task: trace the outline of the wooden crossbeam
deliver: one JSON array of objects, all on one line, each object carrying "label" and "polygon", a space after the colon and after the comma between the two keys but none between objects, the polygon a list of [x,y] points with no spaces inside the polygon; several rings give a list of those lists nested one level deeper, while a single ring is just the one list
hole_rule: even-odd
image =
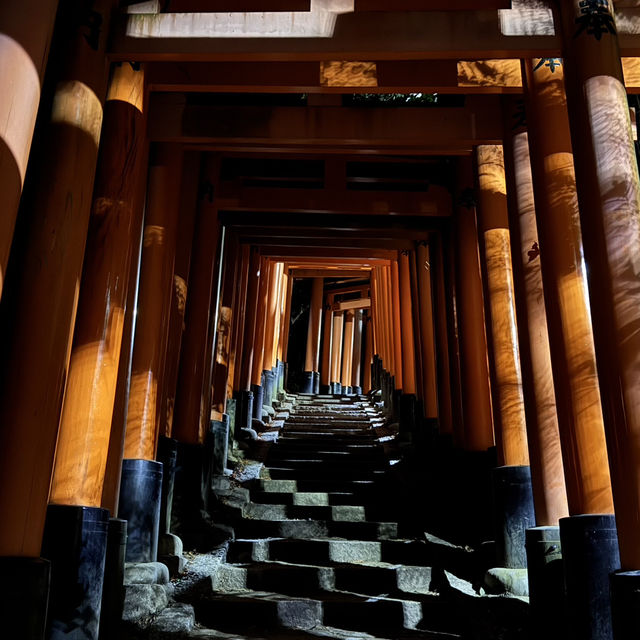
[{"label": "wooden crossbeam", "polygon": [[332,311],[343,311],[348,310],[370,308],[371,306],[371,298],[360,298],[360,299],[337,302],[332,305]]}]

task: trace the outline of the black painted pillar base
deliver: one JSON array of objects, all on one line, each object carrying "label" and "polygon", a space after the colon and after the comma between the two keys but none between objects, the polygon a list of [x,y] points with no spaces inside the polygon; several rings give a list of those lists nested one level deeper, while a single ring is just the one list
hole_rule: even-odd
[{"label": "black painted pillar base", "polygon": [[105,566],[109,512],[101,508],[49,504],[43,538],[42,555],[51,562],[51,581],[49,607],[46,631],[48,640],[98,640]]},{"label": "black painted pillar base", "polygon": [[174,439],[160,436],[158,440],[157,461],[163,464],[162,492],[161,497],[160,524],[160,533],[166,533],[170,532],[171,514],[173,499],[177,449],[178,442]]},{"label": "black painted pillar base", "polygon": [[273,372],[270,370],[264,370],[262,375],[263,385],[263,405],[271,406],[273,398],[273,390],[275,383]]},{"label": "black painted pillar base", "polygon": [[224,475],[227,463],[228,453],[229,433],[230,423],[228,414],[222,414],[222,421],[212,420],[210,426],[210,437],[212,441],[212,451],[213,455],[212,468],[213,475]]},{"label": "black painted pillar base", "polygon": [[312,371],[304,371],[302,375],[301,382],[300,393],[311,394],[313,393],[314,375]]},{"label": "black painted pillar base", "polygon": [[615,516],[607,514],[586,514],[560,519],[560,530],[562,545],[567,608],[567,621],[570,637],[575,640],[613,640],[610,588],[610,575],[620,568],[620,564]]},{"label": "black painted pillar base", "polygon": [[413,435],[416,430],[416,414],[415,410],[416,398],[415,394],[400,394],[398,398],[398,409],[399,417],[400,433]]},{"label": "black painted pillar base", "polygon": [[135,459],[123,459],[119,500],[118,517],[127,521],[128,535],[126,555],[127,562],[153,562],[157,560],[157,551],[160,517],[163,471],[162,463],[155,461]]},{"label": "black painted pillar base", "polygon": [[562,552],[559,526],[538,526],[526,530],[526,547],[528,571],[529,593],[532,625],[535,633],[534,637],[544,637],[553,640],[559,640],[566,637],[564,602],[564,582]]},{"label": "black painted pillar base", "polygon": [[234,426],[235,430],[234,435],[235,439],[239,440],[243,439],[243,430],[251,429],[253,415],[253,393],[250,391],[243,390],[236,392],[235,422]]},{"label": "black painted pillar base", "polygon": [[502,466],[494,469],[492,473],[496,550],[498,566],[510,568],[527,568],[526,545],[526,530],[535,526],[535,514],[534,510],[530,466]]},{"label": "black painted pillar base", "polygon": [[356,395],[362,395],[362,387],[360,386],[353,386],[352,389],[352,393]]},{"label": "black painted pillar base", "polygon": [[[260,420],[262,419],[262,410],[264,395],[264,388],[260,385],[256,385],[252,384],[251,389],[253,396],[253,409],[251,417]],[[251,422],[248,427],[251,428]]]},{"label": "black painted pillar base", "polygon": [[319,393],[323,395],[328,395],[332,393],[331,389],[331,385],[320,385],[319,389]]},{"label": "black painted pillar base", "polygon": [[614,638],[618,640],[637,640],[640,636],[640,571],[619,571],[612,574],[610,579]]},{"label": "black painted pillar base", "polygon": [[341,383],[337,382],[333,382],[332,384],[331,382],[331,393],[334,395],[341,395],[342,393],[342,387]]},{"label": "black painted pillar base", "polygon": [[111,517],[108,526],[106,554],[99,635],[100,640],[109,640],[117,638],[123,613],[125,593],[124,580],[125,561],[127,537],[127,521]]},{"label": "black painted pillar base", "polygon": [[318,372],[313,372],[313,393],[315,394],[319,394],[320,392],[320,373]]},{"label": "black painted pillar base", "polygon": [[390,399],[390,409],[392,414],[392,418],[394,422],[400,422],[400,399],[402,395],[402,391],[400,389],[396,389],[395,384],[395,376],[390,376],[390,388],[391,392]]},{"label": "black painted pillar base", "polygon": [[51,567],[50,561],[40,558],[18,557],[0,557],[0,616],[3,635],[6,634],[6,638],[25,640],[43,640],[45,632]]}]

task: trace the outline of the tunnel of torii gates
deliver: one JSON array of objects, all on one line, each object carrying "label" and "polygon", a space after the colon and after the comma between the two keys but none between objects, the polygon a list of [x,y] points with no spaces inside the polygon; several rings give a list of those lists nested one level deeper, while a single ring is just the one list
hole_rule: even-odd
[{"label": "tunnel of torii gates", "polygon": [[[636,2],[492,0],[176,0],[135,4],[108,0],[3,0],[0,4],[0,264],[2,343],[0,402],[0,609],[15,638],[43,638],[47,600],[50,621],[63,623],[75,605],[87,611],[86,638],[96,638],[103,579],[116,573],[105,560],[107,537],[117,547],[128,526],[127,560],[154,560],[170,506],[160,501],[177,459],[195,474],[193,503],[203,502],[201,477],[225,466],[210,441],[240,443],[253,437],[252,424],[285,386],[302,392],[377,393],[405,445],[419,454],[434,432],[468,455],[495,449],[496,566],[524,566],[527,530],[532,606],[545,598],[544,558],[562,551],[567,613],[576,640],[640,637],[640,190],[634,144],[635,95],[640,93],[640,11]],[[291,305],[297,290],[306,294],[304,319]],[[395,93],[395,102],[375,97]]]}]

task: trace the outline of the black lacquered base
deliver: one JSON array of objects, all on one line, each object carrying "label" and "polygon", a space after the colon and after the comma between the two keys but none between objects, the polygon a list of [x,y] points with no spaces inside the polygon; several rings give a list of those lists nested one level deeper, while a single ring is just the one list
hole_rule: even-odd
[{"label": "black lacquered base", "polygon": [[526,530],[535,526],[535,514],[534,510],[530,468],[526,466],[502,466],[494,469],[492,473],[492,479],[494,503],[494,520],[497,561],[499,566],[510,568],[527,568],[526,545]]},{"label": "black lacquered base", "polygon": [[341,395],[342,393],[342,386],[339,382],[334,382],[330,385],[331,389],[331,393],[334,395]]},{"label": "black lacquered base", "polygon": [[271,370],[264,370],[263,373],[263,404],[268,406],[272,404],[274,389],[276,383],[274,375]]},{"label": "black lacquered base", "polygon": [[51,562],[51,584],[46,636],[50,640],[98,640],[102,600],[109,514],[104,508],[58,505],[49,505],[43,538],[42,556]]},{"label": "black lacquered base", "polygon": [[118,637],[119,629],[124,607],[125,590],[124,585],[124,576],[127,534],[127,521],[111,517],[108,524],[107,543],[100,623],[100,629],[99,634],[100,640],[110,640]]},{"label": "black lacquered base", "polygon": [[313,393],[318,394],[320,391],[320,373],[318,372],[313,372]]},{"label": "black lacquered base", "polygon": [[567,624],[569,637],[575,640],[613,640],[612,616],[610,592],[610,575],[620,568],[620,563],[615,516],[606,514],[572,516],[560,520],[560,529],[564,567],[567,610]]},{"label": "black lacquered base", "polygon": [[264,388],[260,385],[255,385],[251,384],[251,390],[253,397],[252,418],[260,420],[262,417],[262,411],[264,395]]},{"label": "black lacquered base", "polygon": [[302,375],[301,382],[300,392],[307,394],[314,394],[314,373],[311,371],[304,371]]},{"label": "black lacquered base", "polygon": [[352,389],[352,393],[356,395],[361,395],[362,393],[362,387],[360,386],[353,386]]},{"label": "black lacquered base", "polygon": [[212,471],[214,475],[223,475],[227,464],[229,435],[229,416],[224,413],[222,421],[212,420],[210,426],[210,437],[212,441],[212,450],[213,454]]},{"label": "black lacquered base", "polygon": [[236,392],[235,423],[234,425],[235,429],[234,437],[238,440],[242,439],[242,429],[251,429],[253,414],[253,392],[244,390]]},{"label": "black lacquered base", "polygon": [[51,567],[50,561],[39,558],[17,557],[0,557],[0,616],[2,620],[2,635],[8,639],[33,640],[43,640],[45,632]]},{"label": "black lacquered base", "polygon": [[171,516],[175,479],[175,474],[178,442],[174,439],[160,436],[158,442],[157,459],[163,466],[162,492],[161,499],[160,526],[159,533],[169,533],[171,524]]},{"label": "black lacquered base", "polygon": [[403,433],[413,434],[416,429],[416,396],[412,394],[400,394],[397,400],[398,404],[399,418],[400,432]]},{"label": "black lacquered base", "polygon": [[118,517],[128,522],[128,538],[126,554],[126,562],[154,562],[157,558],[157,551],[160,517],[163,470],[162,464],[156,461],[133,459],[124,459],[123,463],[119,501]]},{"label": "black lacquered base", "polygon": [[620,571],[612,574],[610,579],[614,636],[615,640],[637,640],[640,636],[640,571]]}]

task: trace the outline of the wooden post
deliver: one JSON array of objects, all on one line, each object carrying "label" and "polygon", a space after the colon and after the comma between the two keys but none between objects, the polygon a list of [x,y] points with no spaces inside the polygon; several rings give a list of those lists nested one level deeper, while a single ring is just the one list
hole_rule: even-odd
[{"label": "wooden post", "polygon": [[322,353],[320,371],[320,377],[321,391],[326,393],[331,382],[331,355],[333,336],[333,328],[331,304],[333,300],[332,296],[328,295],[324,305],[323,328],[324,334],[322,344]]},{"label": "wooden post", "polygon": [[324,278],[314,278],[312,284],[310,307],[307,339],[305,365],[305,372],[319,372],[319,353],[322,324],[322,303],[324,282]]},{"label": "wooden post", "polygon": [[392,334],[394,358],[395,389],[404,391],[402,333],[400,291],[399,272],[397,260],[392,260],[390,268],[389,292]]},{"label": "wooden post", "polygon": [[260,269],[260,276],[258,302],[256,313],[256,327],[253,344],[253,357],[251,379],[252,385],[261,386],[261,381],[263,368],[267,304],[268,304],[270,272],[273,267],[272,262],[263,257]]},{"label": "wooden post", "polygon": [[[575,182],[574,164],[564,92],[562,67],[556,68],[553,74],[544,64],[534,73],[534,63],[527,61],[525,70],[533,181],[537,212],[537,227],[540,239],[542,273],[563,457],[570,514],[612,513],[613,507],[605,437],[596,366],[586,274],[582,254],[582,238]],[[536,250],[533,246],[529,248],[535,257]]]},{"label": "wooden post", "polygon": [[473,180],[470,159],[459,159],[458,182],[459,196],[455,222],[456,226],[456,250],[458,285],[460,295],[458,311],[460,331],[461,366],[465,448],[474,451],[483,451],[494,445],[486,334],[485,330],[484,307],[480,266],[475,205],[473,198]]},{"label": "wooden post", "polygon": [[253,353],[254,335],[256,331],[256,314],[258,302],[260,278],[259,274],[261,261],[260,254],[257,249],[252,249],[249,263],[248,282],[242,351],[241,367],[239,389],[241,391],[250,392],[253,363]]},{"label": "wooden post", "polygon": [[[417,270],[418,298],[420,314],[421,357],[423,369],[423,399],[426,418],[438,418],[437,380],[434,333],[434,321],[431,282],[431,266],[429,248],[426,242],[419,242],[416,251]],[[443,380],[442,384],[446,385],[449,381]]]},{"label": "wooden post", "polygon": [[351,372],[351,385],[352,389],[362,390],[362,383],[361,366],[362,352],[363,326],[363,311],[359,309],[354,311],[354,327],[353,350],[353,354]]},{"label": "wooden post", "polygon": [[350,310],[345,312],[344,327],[344,334],[342,360],[342,369],[340,381],[341,381],[343,392],[351,387],[351,372],[353,356],[354,334],[354,312]]},{"label": "wooden post", "polygon": [[331,383],[333,384],[341,382],[341,363],[343,339],[344,319],[344,312],[334,312],[333,317],[333,336],[331,357],[332,367]]},{"label": "wooden post", "polygon": [[150,159],[148,190],[135,336],[125,442],[125,458],[131,459],[154,460],[161,417],[161,412],[158,401],[158,385],[164,360],[175,256],[175,238],[179,208],[179,177],[181,173],[182,154],[175,146],[166,145],[155,148]]},{"label": "wooden post", "polygon": [[[0,400],[1,423],[5,426],[0,434],[2,461],[0,468],[0,511],[6,524],[0,531],[0,556],[39,556],[40,552],[65,381],[71,347],[97,158],[108,73],[104,52],[109,23],[108,2],[99,2],[95,10],[101,13],[103,29],[91,46],[80,29],[69,30],[61,57],[61,70],[55,86],[51,113],[44,115],[43,137],[39,144],[39,161],[32,171],[31,190],[23,196],[23,209],[28,231],[24,250],[17,259],[11,304],[13,323],[4,335],[5,351],[2,361],[3,381]],[[32,28],[32,18],[39,15],[39,4],[27,3],[24,13],[15,13],[16,26],[28,19],[28,29]],[[4,209],[0,244],[7,247]],[[8,217],[14,216],[17,193],[13,184],[13,202],[8,211]],[[53,7],[45,3],[43,21],[50,19]],[[16,8],[13,2],[0,10],[3,17]],[[24,142],[16,152],[24,161],[26,151]],[[7,94],[12,108],[18,108],[11,94]],[[24,68],[16,68],[18,74],[29,74]],[[33,95],[25,104],[38,102]]]},{"label": "wooden post", "polygon": [[371,366],[373,358],[373,326],[371,314],[365,314],[364,319],[365,347],[364,356],[364,365],[362,389],[365,394],[369,393],[372,389],[372,383]]},{"label": "wooden post", "polygon": [[50,497],[51,503],[99,507],[101,502],[114,405],[132,258],[137,253],[143,210],[142,204],[143,164],[145,158],[145,118],[143,114],[144,72],[135,70],[128,64],[114,66],[105,108],[102,137],[83,271],[68,378],[60,426]]},{"label": "wooden post", "polygon": [[400,303],[398,307],[399,315],[399,326],[401,333],[401,352],[403,393],[410,395],[415,395],[417,390],[416,383],[415,350],[414,332],[409,260],[409,251],[400,251],[398,258],[398,295]]},{"label": "wooden post", "polygon": [[591,311],[605,424],[608,432],[609,456],[622,568],[640,569],[640,545],[637,534],[640,517],[640,335],[637,328],[640,321],[640,185],[617,35],[611,2],[600,3],[597,30],[581,28],[588,16],[578,2],[564,0],[560,3],[571,136],[575,153],[574,161],[586,260],[589,266],[589,282],[593,300]]},{"label": "wooden post", "polygon": [[529,464],[524,403],[518,345],[507,209],[503,154],[502,147],[497,145],[482,145],[477,148],[480,220],[484,238],[486,267],[493,339],[493,352],[502,428],[499,445],[505,466],[520,466]]},{"label": "wooden post", "polygon": [[0,77],[6,90],[0,102],[0,212],[0,297],[2,291],[13,235],[14,227],[23,186],[40,98],[40,92],[46,67],[58,0],[4,0],[0,6]]},{"label": "wooden post", "polygon": [[552,365],[539,252],[535,249],[538,245],[538,237],[527,129],[514,125],[514,113],[519,113],[516,100],[505,102],[504,124],[505,140],[505,166],[512,202],[509,215],[514,251],[514,274],[522,303],[519,309],[523,377],[526,385],[525,364],[530,372],[531,401],[527,407],[528,438],[531,463],[532,485],[537,525],[542,526],[557,526],[560,518],[569,515],[553,380]]},{"label": "wooden post", "polygon": [[[215,265],[219,242],[220,226],[213,195],[203,191],[199,204],[192,249],[192,263],[189,279],[189,293],[186,304],[184,333],[180,355],[180,363],[176,396],[173,436],[181,442],[189,444],[202,444],[204,440],[203,423],[203,415],[208,419],[210,410],[208,403],[210,394],[207,388],[207,402],[203,404],[203,386],[210,364],[210,354],[206,348],[212,303],[212,291]],[[208,180],[216,169],[214,161],[209,161],[204,173]]]}]

